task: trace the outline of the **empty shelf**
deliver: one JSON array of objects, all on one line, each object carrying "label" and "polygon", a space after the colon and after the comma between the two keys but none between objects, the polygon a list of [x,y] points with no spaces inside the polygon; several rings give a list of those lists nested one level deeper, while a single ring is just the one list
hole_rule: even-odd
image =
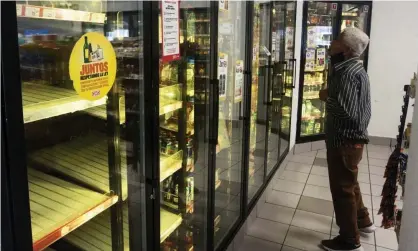
[{"label": "empty shelf", "polygon": [[[103,251],[112,250],[111,245],[111,233],[110,210],[107,210],[68,235],[64,238],[69,242],[74,245],[85,250],[94,251]],[[163,209],[160,209],[161,222],[160,225],[160,241],[162,242],[181,224],[182,220],[181,216],[169,212]],[[128,212],[128,208],[125,203],[123,210],[123,228],[124,246],[124,250],[129,250],[129,235]]]},{"label": "empty shelf", "polygon": [[57,116],[78,111],[97,106],[102,105],[106,103],[106,97],[93,101],[83,99],[73,90],[51,86],[46,84],[37,84],[24,82],[22,87],[24,123],[27,123]]},{"label": "empty shelf", "polygon": [[[30,160],[37,164],[41,165],[73,178],[97,189],[104,192],[110,192],[109,183],[108,147],[107,135],[93,132],[85,136],[81,136],[73,140],[47,148],[42,149],[30,154]],[[122,188],[122,198],[124,201],[127,197],[127,180],[126,155],[125,146],[121,142],[121,166]]]},{"label": "empty shelf", "polygon": [[[73,140],[47,148],[41,149],[30,154],[30,160],[34,163],[46,167],[77,180],[106,193],[110,192],[109,183],[108,146],[107,135],[95,132],[92,132],[85,136],[81,136]],[[172,155],[162,155],[160,159],[160,181],[164,180],[182,167],[182,160],[183,152],[180,151]],[[122,198],[124,201],[127,197],[127,174],[126,151],[124,142],[120,142],[121,166],[122,188]]]},{"label": "empty shelf", "polygon": [[180,101],[172,100],[168,100],[160,99],[159,115],[161,115],[178,110],[178,109],[182,108],[182,102]]},{"label": "empty shelf", "polygon": [[54,242],[67,234],[116,203],[119,197],[115,196],[109,196],[95,192],[89,190],[71,183],[33,169],[28,167],[29,192],[31,215],[33,246],[34,250],[42,250]]}]

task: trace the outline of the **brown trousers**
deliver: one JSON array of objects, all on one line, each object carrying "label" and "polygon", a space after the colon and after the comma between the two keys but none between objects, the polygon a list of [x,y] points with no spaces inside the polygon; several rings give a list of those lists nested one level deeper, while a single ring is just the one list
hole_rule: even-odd
[{"label": "brown trousers", "polygon": [[357,179],[358,173],[358,165],[362,158],[363,152],[363,144],[348,144],[335,149],[327,149],[327,157],[330,185],[337,224],[340,228],[340,237],[349,243],[360,244],[360,237],[358,228],[365,227],[371,224],[371,222],[367,208],[364,206],[360,189]]}]

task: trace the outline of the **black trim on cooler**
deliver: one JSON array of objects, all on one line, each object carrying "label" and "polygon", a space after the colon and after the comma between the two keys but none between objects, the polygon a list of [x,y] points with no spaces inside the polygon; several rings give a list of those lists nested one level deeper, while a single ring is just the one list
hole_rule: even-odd
[{"label": "black trim on cooler", "polygon": [[[22,87],[20,75],[20,59],[19,54],[16,6],[16,2],[12,1],[8,2],[1,1],[2,12],[1,17],[2,22],[1,29],[3,36],[1,36],[2,67],[1,71],[2,101],[2,124],[4,127],[4,143],[7,145],[2,145],[5,149],[6,165],[2,167],[2,175],[7,179],[8,203],[11,217],[10,221],[12,233],[6,238],[13,238],[11,241],[15,250],[32,250],[31,218],[30,214],[28,181],[27,168],[27,160],[25,134],[23,119],[22,92]],[[3,192],[2,194],[2,203],[3,201]],[[3,236],[8,233],[2,233]]]}]

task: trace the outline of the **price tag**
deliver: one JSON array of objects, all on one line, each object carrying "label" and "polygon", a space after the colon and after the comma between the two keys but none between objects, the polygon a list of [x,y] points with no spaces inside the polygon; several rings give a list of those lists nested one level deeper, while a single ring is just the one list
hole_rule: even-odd
[{"label": "price tag", "polygon": [[332,6],[332,10],[337,10],[337,3],[333,3]]},{"label": "price tag", "polygon": [[43,17],[49,19],[55,19],[55,11],[54,9],[44,8],[43,11]]},{"label": "price tag", "polygon": [[30,17],[39,18],[40,16],[40,9],[39,7],[27,6],[26,5],[25,11],[25,15],[26,17]]}]

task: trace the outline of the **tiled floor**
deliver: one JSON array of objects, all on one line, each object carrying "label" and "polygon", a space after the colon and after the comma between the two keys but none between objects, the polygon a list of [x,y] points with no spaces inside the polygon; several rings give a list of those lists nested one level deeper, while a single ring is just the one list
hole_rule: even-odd
[{"label": "tiled floor", "polygon": [[[322,250],[319,244],[322,239],[329,239],[338,234],[338,226],[336,225],[327,172],[326,153],[324,149],[300,153],[293,155],[289,155],[277,172],[266,191],[265,201],[260,201],[257,207],[256,218],[247,227],[247,232],[241,245],[237,250],[246,251],[260,250],[267,251],[298,251],[302,250],[309,251]],[[359,168],[359,180],[365,204],[376,222],[376,226],[380,226],[381,216],[376,214],[380,203],[380,195],[384,181],[383,177],[385,164],[390,154],[390,147],[368,145],[364,152],[363,159]],[[398,246],[395,233],[392,229],[379,228],[374,234],[361,236],[362,245],[365,251],[386,251],[397,250]]]}]

